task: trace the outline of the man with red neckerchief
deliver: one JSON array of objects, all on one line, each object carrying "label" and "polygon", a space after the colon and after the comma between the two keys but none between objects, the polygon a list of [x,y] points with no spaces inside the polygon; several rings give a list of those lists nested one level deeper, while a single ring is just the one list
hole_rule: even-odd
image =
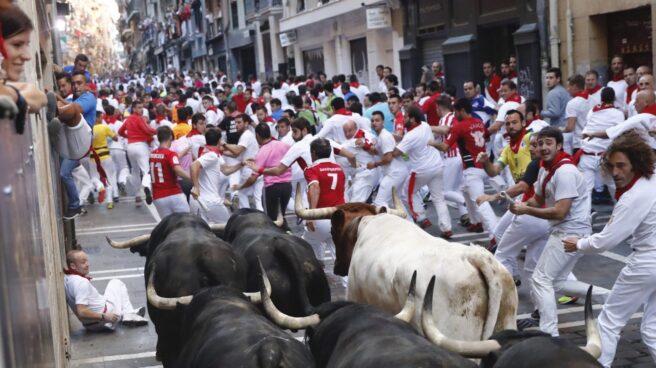
[{"label": "man with red neckerchief", "polygon": [[633,250],[615,283],[597,320],[600,334],[602,351],[599,361],[604,367],[610,367],[614,359],[620,332],[632,315],[644,304],[644,313],[641,330],[643,340],[649,349],[652,359],[656,362],[656,340],[651,332],[656,322],[654,307],[656,303],[656,266],[654,254],[656,242],[656,197],[653,193],[656,182],[654,174],[654,155],[650,147],[642,141],[639,134],[631,132],[615,140],[608,148],[604,170],[612,176],[617,188],[615,197],[617,201],[609,221],[601,232],[588,237],[567,239],[562,242],[566,252],[575,252],[589,254],[598,254],[607,251],[620,244],[627,238],[632,239],[630,243]]},{"label": "man with red neckerchief", "polygon": [[[595,178],[598,173],[600,168],[601,158],[605,151],[611,143],[611,139],[594,138],[590,139],[581,139],[581,147],[573,159],[582,173],[589,192],[595,187]],[[589,131],[604,131],[615,126],[623,121],[623,112],[616,108],[614,104],[615,100],[615,92],[611,87],[606,87],[602,90],[601,97],[602,102],[596,106],[588,113],[586,121],[587,121],[583,134]],[[612,180],[607,177],[601,176],[603,183],[608,186],[610,193],[613,194],[615,190],[615,186]]]},{"label": "man with red neckerchief", "polygon": [[[531,295],[537,305],[540,315],[540,330],[555,336],[559,336],[555,292],[581,297],[585,297],[589,285],[567,278],[581,254],[566,254],[563,249],[561,240],[570,236],[585,237],[591,233],[590,208],[591,210],[590,193],[587,189],[582,175],[576,167],[568,154],[562,150],[563,144],[563,134],[559,129],[548,127],[537,133],[538,145],[542,159],[534,196],[525,203],[514,203],[509,206],[509,210],[516,215],[529,215],[548,220],[551,233],[532,277]],[[596,286],[593,293],[599,302],[604,300],[609,290]]]},{"label": "man with red neckerchief", "polygon": [[598,84],[599,75],[597,71],[593,70],[589,70],[585,75],[585,90],[588,94],[588,98],[590,109],[597,105],[601,102],[601,92],[602,86]]},{"label": "man with red neckerchief", "polygon": [[568,83],[567,88],[568,92],[572,98],[567,104],[566,109],[566,115],[567,121],[566,125],[562,131],[564,138],[564,144],[563,148],[566,153],[571,154],[580,149],[581,143],[580,144],[582,131],[585,126],[587,115],[590,109],[589,95],[588,91],[584,89],[585,79],[580,75],[574,75],[568,79]]},{"label": "man with red neckerchief", "polygon": [[499,98],[498,90],[501,84],[501,77],[494,72],[494,65],[489,61],[483,62],[483,69],[484,77],[483,84],[485,91],[484,96],[492,103],[496,104]]},{"label": "man with red neckerchief", "polygon": [[428,88],[430,96],[419,106],[423,112],[426,116],[427,123],[431,126],[438,126],[440,118],[438,111],[436,102],[441,94],[439,91],[439,83],[434,80],[428,83]]},{"label": "man with red neckerchief", "polygon": [[623,69],[624,71],[624,62],[622,57],[618,55],[614,55],[611,60],[610,65],[610,77],[608,82],[606,86],[614,89],[616,98],[615,106],[622,110],[624,110],[626,104],[625,101],[626,98],[628,85],[624,78]]},{"label": "man with red neckerchief", "polygon": [[[502,151],[507,144],[505,127],[506,119],[506,115],[508,111],[518,109],[523,100],[517,92],[517,85],[511,80],[505,80],[501,83],[500,92],[500,96],[504,102],[499,106],[495,121],[487,128],[490,135],[490,143],[488,145],[495,157],[500,157]],[[491,180],[497,190],[514,184],[514,179],[509,170],[505,170],[498,176]]]}]

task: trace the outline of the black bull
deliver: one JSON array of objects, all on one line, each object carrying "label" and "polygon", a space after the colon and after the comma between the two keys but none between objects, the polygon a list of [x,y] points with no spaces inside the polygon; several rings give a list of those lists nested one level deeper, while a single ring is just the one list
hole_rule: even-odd
[{"label": "black bull", "polygon": [[260,211],[249,209],[240,209],[233,214],[226,225],[223,238],[230,243],[236,253],[245,258],[248,269],[246,287],[246,291],[254,292],[259,291],[261,282],[258,258],[271,281],[271,297],[276,304],[284,313],[295,316],[303,316],[313,313],[313,306],[330,301],[331,297],[329,285],[322,267],[309,244],[299,237],[287,234],[272,222],[267,215]]},{"label": "black bull", "polygon": [[291,367],[314,368],[313,358],[305,346],[293,337],[276,326],[262,315],[261,311],[239,292],[231,288],[220,286],[203,290],[196,294],[190,304],[185,308],[182,333],[182,338],[185,344],[179,357],[176,367],[183,368],[191,367],[200,368],[229,367],[258,368]]}]

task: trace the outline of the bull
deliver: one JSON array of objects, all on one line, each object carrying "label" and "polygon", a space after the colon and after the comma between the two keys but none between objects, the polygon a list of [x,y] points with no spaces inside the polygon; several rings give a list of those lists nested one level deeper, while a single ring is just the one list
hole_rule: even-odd
[{"label": "bull", "polygon": [[[166,365],[174,361],[181,347],[180,330],[182,314],[177,308],[177,304],[188,304],[192,299],[193,294],[203,288],[220,285],[232,287],[238,290],[244,290],[246,285],[246,262],[240,254],[236,254],[230,245],[215,235],[210,227],[199,217],[189,214],[176,213],[166,217],[154,228],[150,235],[143,236],[124,242],[107,241],[114,247],[121,248],[137,247],[146,257],[145,275],[148,311],[158,334],[157,349],[157,357]],[[246,294],[253,302],[259,302],[259,293]]]},{"label": "bull", "polygon": [[582,368],[602,367],[597,360],[601,353],[601,341],[592,310],[591,298],[592,286],[588,289],[584,311],[587,340],[586,346],[579,347],[567,340],[537,331],[524,331],[506,330],[493,334],[489,339],[482,341],[464,341],[453,339],[442,334],[434,321],[433,314],[435,310],[432,305],[435,282],[435,276],[432,277],[425,294],[421,319],[424,335],[436,345],[448,350],[470,358],[483,358],[480,367],[485,368]]},{"label": "bull", "polygon": [[322,266],[316,258],[310,245],[303,239],[286,233],[272,222],[266,214],[260,211],[249,209],[241,209],[232,214],[226,225],[224,232],[224,239],[230,243],[236,253],[245,258],[248,270],[245,290],[255,292],[259,290],[260,278],[259,271],[258,260],[260,260],[271,281],[271,297],[281,310],[288,314],[298,316],[311,314],[314,306],[330,301],[331,297],[330,288]]},{"label": "bull", "polygon": [[[429,367],[460,368],[475,367],[474,363],[456,354],[433,345],[408,324],[415,312],[415,294],[416,272],[412,278],[404,307],[401,312],[394,316],[373,306],[344,301],[326,303],[317,307],[315,314],[304,317],[294,317],[286,315],[278,310],[266,293],[262,293],[262,301],[266,312],[275,323],[282,327],[294,330],[306,328],[306,339],[318,367],[357,367],[364,368]],[[262,272],[264,282],[266,282],[266,273]]]},{"label": "bull", "polygon": [[[298,215],[304,218],[331,218],[332,235],[336,250],[334,274],[348,277],[347,299],[358,302],[375,305],[393,314],[401,308],[412,272],[416,269],[421,275],[417,282],[421,290],[425,290],[429,280],[429,275],[437,275],[438,280],[434,303],[440,314],[436,313],[436,325],[449,336],[465,340],[483,340],[497,331],[516,328],[517,292],[511,275],[491,254],[481,247],[470,247],[432,236],[410,222],[389,214],[371,215],[368,205],[352,203],[346,208],[336,208],[331,212],[318,213],[313,210],[304,210]],[[412,322],[417,330],[422,331],[417,312]]]},{"label": "bull", "polygon": [[241,367],[245,368],[304,367],[311,368],[315,366],[311,354],[303,344],[268,320],[253,304],[238,291],[229,287],[219,286],[202,290],[194,295],[193,301],[185,308],[183,321],[182,338],[185,343],[180,354],[176,367],[187,368]]}]

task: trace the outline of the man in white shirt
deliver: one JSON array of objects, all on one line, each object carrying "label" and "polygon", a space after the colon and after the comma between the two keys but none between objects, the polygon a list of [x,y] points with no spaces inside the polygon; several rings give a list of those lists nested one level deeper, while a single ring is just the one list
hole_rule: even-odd
[{"label": "man in white shirt", "polygon": [[100,294],[90,281],[89,272],[89,263],[87,254],[81,250],[71,250],[66,254],[67,269],[65,269],[64,284],[67,304],[86,329],[93,331],[114,331],[119,323],[131,326],[140,326],[147,325],[148,320],[144,318],[145,308],[135,309],[130,302],[128,292],[124,283],[117,279],[110,280],[106,287],[104,295]]},{"label": "man in white shirt", "polygon": [[[582,133],[589,131],[604,131],[620,123],[624,120],[624,113],[615,107],[615,92],[611,87],[606,87],[602,89],[601,98],[601,103],[593,108],[587,115],[587,123]],[[581,139],[581,148],[578,154],[580,158],[577,166],[582,173],[589,193],[595,187],[595,177],[599,172],[601,164],[601,158],[611,142],[611,139],[593,138],[591,139]],[[608,186],[611,196],[615,191],[615,187],[613,181],[606,177],[601,176],[603,183]]]},{"label": "man in white shirt", "polygon": [[628,85],[624,78],[623,69],[624,71],[624,64],[623,59],[620,55],[616,55],[612,57],[610,65],[611,72],[610,79],[607,84],[607,87],[610,87],[614,89],[616,98],[615,102],[615,106],[621,110],[624,110],[625,106],[626,92]]},{"label": "man in white shirt", "polygon": [[430,126],[422,120],[424,115],[418,107],[412,106],[406,110],[405,121],[407,131],[391,155],[396,158],[406,153],[409,157],[411,174],[408,180],[408,193],[410,209],[416,221],[423,208],[422,202],[417,200],[416,192],[424,185],[428,186],[433,204],[437,213],[442,238],[449,239],[452,235],[451,220],[443,192],[443,171],[444,167],[441,157],[437,151],[427,145],[432,138],[432,132]]},{"label": "man in white shirt", "polygon": [[656,324],[656,312],[653,308],[656,304],[656,260],[654,256],[656,248],[656,198],[653,194],[656,181],[654,174],[654,155],[651,148],[643,142],[638,134],[631,132],[615,140],[607,150],[607,160],[603,171],[612,176],[617,188],[615,197],[617,201],[610,219],[602,231],[591,236],[579,239],[575,237],[563,239],[563,244],[566,252],[576,252],[588,254],[600,254],[613,248],[629,237],[633,252],[629,255],[625,266],[618,277],[597,320],[601,341],[602,352],[599,362],[605,367],[611,367],[615,354],[621,331],[633,314],[644,304],[644,312],[641,328],[642,339],[649,349],[652,359],[656,363],[656,336],[653,331]]},{"label": "man in white shirt", "polygon": [[581,147],[581,134],[585,126],[587,115],[590,109],[588,92],[584,90],[585,82],[584,78],[580,75],[576,75],[569,78],[567,88],[569,93],[572,98],[567,104],[566,111],[567,124],[563,130],[564,143],[563,150],[570,154]]},{"label": "man in white shirt", "polygon": [[[559,336],[555,292],[559,292],[584,298],[589,285],[567,278],[581,255],[577,254],[566,254],[563,249],[561,240],[569,236],[585,237],[591,233],[590,208],[590,193],[587,189],[583,177],[566,153],[562,151],[563,143],[563,133],[558,129],[549,127],[540,131],[537,136],[542,162],[537,181],[534,185],[535,195],[525,203],[515,203],[510,205],[509,210],[516,215],[528,215],[549,220],[551,233],[533,274],[531,294],[538,308],[540,315],[540,330],[553,336]],[[598,301],[603,302],[608,292],[605,288],[595,287],[594,293]]]},{"label": "man in white shirt", "polygon": [[[240,162],[244,162],[248,160],[254,160],[259,148],[255,135],[250,128],[252,120],[248,114],[241,114],[235,118],[237,130],[240,135],[239,140],[237,144],[223,144],[222,147],[225,155],[234,157]],[[235,197],[238,198],[240,208],[250,208],[248,196],[253,196],[256,209],[263,211],[262,201],[263,181],[260,176],[255,184],[247,188],[237,191],[233,197],[233,202]],[[243,167],[241,173],[239,183],[244,183],[252,173],[251,168]],[[233,190],[238,186],[232,185]]]},{"label": "man in white shirt", "polygon": [[599,76],[597,70],[589,70],[585,75],[584,80],[585,90],[588,94],[588,101],[591,108],[597,105],[601,102],[601,92],[602,86],[598,82]]},{"label": "man in white shirt", "polygon": [[379,173],[376,168],[368,169],[368,164],[376,159],[373,154],[375,142],[373,137],[370,133],[358,128],[357,124],[352,120],[347,120],[343,126],[344,134],[347,140],[343,144],[344,148],[354,153],[359,167],[353,171],[351,182],[347,197],[349,202],[365,202],[368,198],[373,190],[374,186],[378,183]]},{"label": "man in white shirt", "polygon": [[224,118],[224,112],[217,108],[214,103],[214,99],[212,95],[207,95],[203,97],[202,102],[205,113],[205,117],[207,125],[213,127],[217,127]]}]

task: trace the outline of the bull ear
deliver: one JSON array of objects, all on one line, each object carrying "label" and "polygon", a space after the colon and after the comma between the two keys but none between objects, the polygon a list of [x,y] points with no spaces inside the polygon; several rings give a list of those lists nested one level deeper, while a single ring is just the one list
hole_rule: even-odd
[{"label": "bull ear", "polygon": [[331,223],[333,228],[342,228],[345,224],[345,214],[343,210],[339,209],[333,213],[331,217]]}]

